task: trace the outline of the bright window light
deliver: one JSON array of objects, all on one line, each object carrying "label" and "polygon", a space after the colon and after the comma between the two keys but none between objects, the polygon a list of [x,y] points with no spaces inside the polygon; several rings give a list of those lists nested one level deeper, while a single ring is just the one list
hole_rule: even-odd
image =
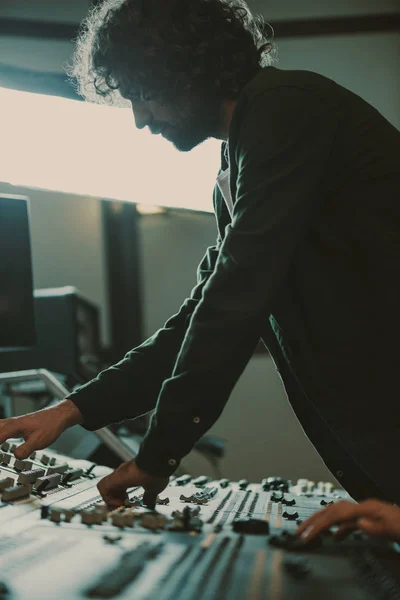
[{"label": "bright window light", "polygon": [[220,163],[220,141],[212,138],[188,153],[178,152],[171,143],[160,136],[153,136],[148,129],[137,130],[130,109],[114,108],[55,97],[14,91],[0,88],[0,127],[2,139],[0,147],[0,181],[17,185],[152,205],[192,209],[213,212],[212,195]]}]

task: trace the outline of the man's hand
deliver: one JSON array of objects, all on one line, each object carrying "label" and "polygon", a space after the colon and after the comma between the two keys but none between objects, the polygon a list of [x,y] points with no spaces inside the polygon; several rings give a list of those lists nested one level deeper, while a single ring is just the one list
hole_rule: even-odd
[{"label": "man's hand", "polygon": [[101,480],[98,484],[98,489],[105,502],[109,508],[113,509],[123,505],[125,500],[128,499],[127,489],[137,486],[142,486],[144,489],[143,503],[152,509],[154,509],[158,494],[162,492],[168,484],[170,478],[166,477],[159,477],[153,476],[139,469],[134,460],[123,463],[112,473]]},{"label": "man's hand", "polygon": [[26,459],[33,451],[46,448],[54,442],[61,434],[64,430],[73,425],[81,423],[83,420],[82,415],[79,410],[71,400],[66,400],[55,406],[22,416],[0,420],[0,445],[8,439],[22,437],[25,442],[18,447],[14,453],[17,459]]},{"label": "man's hand", "polygon": [[295,533],[305,541],[309,541],[334,525],[340,526],[334,536],[337,539],[343,539],[347,534],[356,529],[361,530],[372,536],[386,538],[395,541],[400,541],[400,508],[391,504],[377,500],[371,499],[357,504],[346,501],[341,501],[326,508],[318,512],[302,523]]}]

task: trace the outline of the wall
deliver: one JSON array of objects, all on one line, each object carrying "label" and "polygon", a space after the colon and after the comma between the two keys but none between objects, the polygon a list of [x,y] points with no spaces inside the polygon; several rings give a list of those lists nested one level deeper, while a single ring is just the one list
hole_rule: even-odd
[{"label": "wall", "polygon": [[101,204],[98,199],[33,189],[29,189],[0,183],[0,193],[24,194],[30,198],[31,239],[34,285],[36,289],[52,287],[75,286],[90,300],[96,303],[101,309],[101,334],[104,345],[109,343],[109,325],[107,315],[107,299],[101,218]]}]

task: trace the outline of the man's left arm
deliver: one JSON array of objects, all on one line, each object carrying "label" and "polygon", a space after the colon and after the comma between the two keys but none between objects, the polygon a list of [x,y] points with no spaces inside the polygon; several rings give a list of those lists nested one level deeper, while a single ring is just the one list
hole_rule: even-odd
[{"label": "man's left arm", "polygon": [[238,130],[235,155],[238,168],[237,191],[232,220],[226,231],[214,272],[204,289],[202,298],[193,315],[178,356],[172,376],[164,382],[153,418],[136,460],[139,469],[154,476],[163,477],[170,475],[197,441],[214,423],[221,413],[234,386],[250,358],[259,338],[262,322],[268,319],[276,291],[285,277],[297,246],[305,234],[307,226],[324,195],[323,184],[326,180],[333,140],[337,130],[338,119],[318,97],[309,91],[293,87],[283,87],[260,93],[242,106],[243,116]]}]

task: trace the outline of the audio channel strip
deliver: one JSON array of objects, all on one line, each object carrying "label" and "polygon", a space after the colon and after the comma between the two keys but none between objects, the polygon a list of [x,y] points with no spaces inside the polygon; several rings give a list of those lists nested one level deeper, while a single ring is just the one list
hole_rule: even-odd
[{"label": "audio channel strip", "polygon": [[211,481],[204,476],[193,479],[187,475],[171,479],[170,484],[158,499],[156,510],[152,512],[142,504],[142,488],[131,488],[125,507],[109,512],[97,490],[97,482],[112,470],[83,460],[72,459],[49,450],[36,452],[24,461],[15,459],[13,451],[22,440],[9,440],[0,447],[0,600],[74,600],[112,598],[119,600],[290,600],[294,599],[321,600],[400,600],[400,555],[396,544],[371,539],[356,531],[341,543],[335,542],[329,532],[309,546],[302,545],[293,535],[298,523],[328,504],[348,497],[343,491],[334,489],[332,484],[301,479],[295,485],[279,477],[268,477],[256,485],[244,480],[232,483],[226,479]]}]

